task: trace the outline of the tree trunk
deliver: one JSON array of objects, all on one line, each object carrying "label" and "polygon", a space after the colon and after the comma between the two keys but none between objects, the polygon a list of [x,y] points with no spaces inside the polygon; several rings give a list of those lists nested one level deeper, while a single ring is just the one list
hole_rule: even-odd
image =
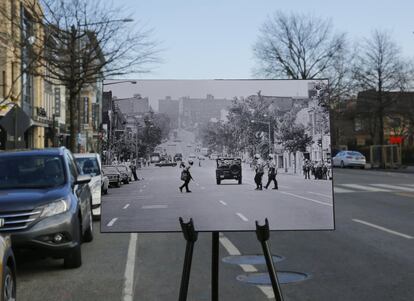
[{"label": "tree trunk", "polygon": [[69,106],[70,136],[70,146],[69,144],[70,151],[74,153],[77,152],[77,136],[76,115],[76,94],[75,92],[70,90],[69,93],[69,100],[68,104]]}]

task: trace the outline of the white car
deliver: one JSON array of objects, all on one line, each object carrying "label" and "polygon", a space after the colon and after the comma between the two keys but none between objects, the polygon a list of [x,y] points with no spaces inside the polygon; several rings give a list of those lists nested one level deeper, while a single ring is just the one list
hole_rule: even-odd
[{"label": "white car", "polygon": [[94,218],[99,218],[101,214],[101,197],[103,177],[101,164],[100,155],[95,153],[79,153],[74,155],[75,159],[81,173],[82,174],[91,175],[91,180],[89,184],[92,196],[92,213]]},{"label": "white car", "polygon": [[365,168],[366,160],[365,156],[359,152],[357,151],[341,151],[332,159],[333,163],[333,166],[339,166],[343,168],[346,167],[359,167],[363,170]]}]

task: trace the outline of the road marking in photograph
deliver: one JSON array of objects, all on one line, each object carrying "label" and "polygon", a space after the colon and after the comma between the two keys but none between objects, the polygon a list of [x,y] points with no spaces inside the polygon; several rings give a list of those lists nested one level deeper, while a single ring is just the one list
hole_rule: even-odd
[{"label": "road marking in photograph", "polygon": [[351,219],[355,222],[363,224],[367,226],[375,228],[394,235],[402,237],[408,239],[414,239],[414,237],[409,235],[392,230],[384,227],[367,222],[362,220],[356,219]]},{"label": "road marking in photograph", "polygon": [[308,193],[317,195],[329,198],[332,198],[332,195],[330,195],[314,192],[308,192]]},{"label": "road marking in photograph", "polygon": [[[219,240],[222,245],[226,250],[229,255],[233,256],[237,256],[241,255],[241,253],[233,243],[226,237],[220,232],[220,236]],[[270,299],[274,298],[274,294],[272,288],[271,290],[267,289],[272,287],[262,286],[257,286],[264,294],[268,299]],[[245,273],[256,272],[258,271],[253,265],[247,264],[239,264],[239,265]]]},{"label": "road marking in photograph", "polygon": [[127,209],[130,205],[131,204],[126,204],[123,208],[123,209]]},{"label": "road marking in photograph", "polygon": [[138,235],[135,233],[131,233],[129,243],[125,271],[124,276],[123,297],[123,301],[133,301],[134,285],[134,274],[136,254],[136,250]]},{"label": "road marking in photograph", "polygon": [[222,200],[219,200],[219,201],[222,205],[227,206],[227,203]]},{"label": "road marking in photograph", "polygon": [[247,222],[248,220],[244,215],[240,213],[236,213],[236,215],[240,217],[243,221]]},{"label": "road marking in photograph", "polygon": [[377,188],[364,185],[354,184],[339,184],[342,186],[349,187],[347,188],[352,188],[364,191],[377,192],[388,192],[391,190],[381,188]]},{"label": "road marking in photograph", "polygon": [[379,187],[392,189],[397,190],[410,192],[414,192],[414,188],[405,187],[401,186],[386,184],[370,184],[370,185]]},{"label": "road marking in photograph", "polygon": [[320,201],[309,198],[294,194],[282,191],[280,191],[280,193],[292,196],[298,198],[299,198],[313,202],[319,204],[332,207],[333,206],[332,204]]},{"label": "road marking in photograph", "polygon": [[107,225],[108,227],[112,227],[114,224],[118,219],[119,218],[113,218]]},{"label": "road marking in photograph", "polygon": [[413,193],[409,193],[400,192],[396,193],[395,194],[400,196],[414,198],[414,194]]},{"label": "road marking in photograph", "polygon": [[144,209],[163,209],[168,208],[168,205],[145,205],[140,208]]}]

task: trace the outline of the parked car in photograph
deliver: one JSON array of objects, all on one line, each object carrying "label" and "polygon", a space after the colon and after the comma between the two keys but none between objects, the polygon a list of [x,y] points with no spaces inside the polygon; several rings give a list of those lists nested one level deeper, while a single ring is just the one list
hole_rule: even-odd
[{"label": "parked car in photograph", "polygon": [[362,169],[364,169],[366,164],[366,159],[364,155],[357,151],[351,151],[347,150],[345,151],[341,151],[335,155],[336,156],[332,158],[333,166],[338,166],[343,168],[346,167],[358,167]]},{"label": "parked car in photograph", "polygon": [[92,202],[92,195],[88,184],[92,178],[88,175],[81,175],[71,153],[65,147],[52,149],[32,150],[5,152],[0,153],[0,213],[0,219],[4,219],[4,225],[0,229],[1,233],[10,234],[14,249],[38,249],[45,255],[49,255],[54,258],[64,258],[64,267],[69,268],[75,268],[81,266],[82,262],[81,243],[93,241]]},{"label": "parked car in photograph", "polygon": [[121,175],[121,179],[124,184],[129,184],[132,178],[132,173],[127,166],[123,165],[117,165],[114,167],[116,167],[118,171]]},{"label": "parked car in photograph", "polygon": [[117,168],[115,166],[109,165],[106,165],[102,166],[103,175],[108,178],[109,184],[109,186],[121,187],[122,179],[121,175]]},{"label": "parked car in photograph", "polygon": [[[0,301],[9,301],[16,300],[16,287],[17,289],[16,280],[16,264],[15,260],[11,246],[11,241],[9,236],[5,236],[0,234],[0,289],[1,287],[0,295],[1,293]],[[4,220],[0,220],[0,229],[4,224]]]},{"label": "parked car in photograph", "polygon": [[170,161],[166,160],[163,160],[159,162],[154,165],[160,167],[167,166],[173,166],[171,167],[177,166],[177,162]]},{"label": "parked car in photograph", "polygon": [[95,153],[74,153],[75,160],[78,166],[81,173],[82,174],[91,176],[91,181],[89,182],[89,186],[91,190],[92,196],[92,212],[94,218],[99,218],[101,213],[101,205],[102,183],[103,181],[102,176],[100,155]]}]

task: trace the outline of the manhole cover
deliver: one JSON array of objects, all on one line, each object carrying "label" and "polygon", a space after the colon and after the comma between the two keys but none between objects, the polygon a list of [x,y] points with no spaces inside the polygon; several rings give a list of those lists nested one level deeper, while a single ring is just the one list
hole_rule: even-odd
[{"label": "manhole cover", "polygon": [[[269,274],[265,273],[252,273],[247,275],[245,274],[237,276],[237,280],[246,283],[257,285],[271,285]],[[290,283],[299,282],[310,278],[310,275],[304,273],[284,271],[280,271],[282,272],[277,272],[277,276],[280,284],[286,284]]]},{"label": "manhole cover", "polygon": [[[265,259],[263,255],[237,255],[233,256],[230,256],[222,258],[222,261],[226,263],[233,264],[238,264],[238,265],[242,264],[261,265],[265,265],[266,263]],[[272,258],[273,258],[273,262],[276,263],[281,261],[285,259],[283,256],[273,255]]]}]

